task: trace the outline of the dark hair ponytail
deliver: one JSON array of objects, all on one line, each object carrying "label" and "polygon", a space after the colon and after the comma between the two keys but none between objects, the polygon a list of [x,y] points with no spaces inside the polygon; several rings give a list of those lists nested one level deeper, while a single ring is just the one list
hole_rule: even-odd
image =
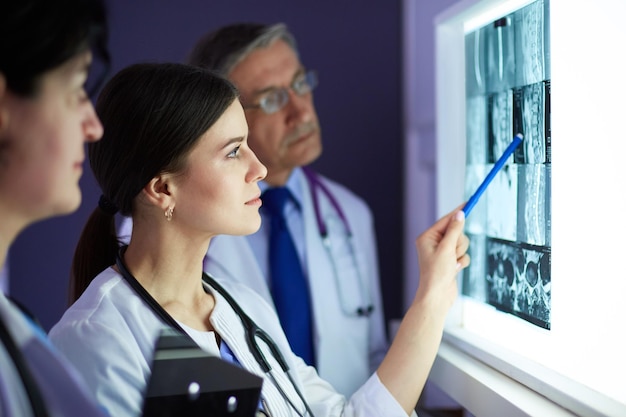
[{"label": "dark hair ponytail", "polygon": [[[115,258],[118,248],[118,241],[115,226],[114,216],[97,208],[90,216],[84,227],[76,248],[74,255],[70,284],[70,304],[77,300],[88,286],[95,276],[108,267],[115,263]],[[92,236],[99,236],[94,240]]]}]

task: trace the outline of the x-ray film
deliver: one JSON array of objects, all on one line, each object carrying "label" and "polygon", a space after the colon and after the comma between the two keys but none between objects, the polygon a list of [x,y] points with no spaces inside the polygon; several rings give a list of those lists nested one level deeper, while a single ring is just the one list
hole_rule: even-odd
[{"label": "x-ray film", "polygon": [[487,135],[487,98],[483,95],[468,97],[466,102],[467,146],[471,148],[472,152],[467,152],[467,165],[484,164],[487,162],[487,144],[484,139]]},{"label": "x-ray film", "polygon": [[551,247],[551,226],[550,219],[551,197],[550,187],[551,183],[551,169],[550,165],[518,165],[518,179],[519,183],[517,201],[518,201],[517,218],[517,240],[535,245]]},{"label": "x-ray film", "polygon": [[486,242],[487,263],[486,267],[487,279],[487,297],[490,304],[503,311],[520,317],[541,327],[550,329],[551,297],[551,289],[550,268],[551,256],[549,248],[488,238]]},{"label": "x-ray film", "polygon": [[514,135],[512,126],[513,116],[513,99],[512,90],[507,90],[502,92],[490,95],[488,99],[488,162],[495,163],[505,150],[510,143]]},{"label": "x-ray film", "polygon": [[537,83],[543,80],[549,79],[550,69],[549,16],[549,6],[548,1],[537,1],[517,11],[513,15],[514,26],[516,74],[516,81],[515,85],[520,86]]},{"label": "x-ray film", "polygon": [[517,225],[516,225],[518,209],[518,166],[514,164],[508,164],[495,176],[486,192],[487,208],[487,235],[513,241],[517,241]]},{"label": "x-ray film", "polygon": [[[476,234],[467,233],[470,240],[470,245],[468,251],[472,264],[472,268],[467,268],[463,270],[462,283],[462,293],[479,301],[486,303],[488,302],[488,293],[487,285],[488,281],[484,278],[487,276],[486,267],[486,236],[483,234],[476,235]],[[473,210],[472,215],[475,215]]]},{"label": "x-ray film", "polygon": [[543,328],[550,329],[551,305],[551,106],[548,0],[539,0],[465,35],[466,70],[466,129],[467,143],[465,195],[467,200],[518,132],[524,136],[523,142],[493,179],[483,198],[476,205],[466,222],[466,232],[470,238],[471,265],[462,274],[462,293]]},{"label": "x-ray film", "polygon": [[515,85],[516,72],[515,51],[515,34],[514,27],[515,23],[511,16],[504,16],[486,27],[486,43],[487,51],[486,56],[487,84],[486,91],[490,93],[508,90]]},{"label": "x-ray film", "polygon": [[513,89],[513,131],[524,134],[524,140],[515,155],[515,162],[522,164],[539,164],[550,163],[551,154],[550,131],[550,84],[548,80]]}]

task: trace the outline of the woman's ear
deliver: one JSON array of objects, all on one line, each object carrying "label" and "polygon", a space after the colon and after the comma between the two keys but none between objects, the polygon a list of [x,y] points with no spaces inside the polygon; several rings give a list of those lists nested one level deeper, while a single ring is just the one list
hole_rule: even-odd
[{"label": "woman's ear", "polygon": [[147,200],[151,203],[163,210],[167,210],[169,207],[173,207],[175,204],[174,198],[171,192],[172,183],[171,182],[171,175],[165,174],[159,174],[150,180],[148,184],[143,188],[143,192]]}]

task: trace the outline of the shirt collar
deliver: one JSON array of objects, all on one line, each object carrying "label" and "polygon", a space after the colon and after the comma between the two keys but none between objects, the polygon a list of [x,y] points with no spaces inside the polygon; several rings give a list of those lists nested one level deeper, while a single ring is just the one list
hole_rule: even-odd
[{"label": "shirt collar", "polygon": [[[302,205],[303,195],[304,190],[303,189],[301,180],[304,174],[301,168],[297,167],[291,173],[285,186],[291,193],[296,205],[299,209]],[[261,194],[271,187],[264,181],[259,181],[259,187],[261,191]]]}]

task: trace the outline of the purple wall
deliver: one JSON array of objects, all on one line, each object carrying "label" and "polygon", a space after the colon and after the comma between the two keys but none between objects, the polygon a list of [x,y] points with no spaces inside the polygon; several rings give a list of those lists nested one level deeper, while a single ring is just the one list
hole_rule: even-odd
[{"label": "purple wall", "polygon": [[[167,1],[163,0],[109,0],[111,29],[110,44],[114,71],[140,61],[182,61],[196,39],[208,30],[222,24],[238,21],[286,22],[298,38],[303,64],[319,70],[320,82],[315,98],[323,130],[324,154],[315,165],[320,171],[344,183],[367,200],[374,211],[378,235],[386,314],[388,319],[400,316],[402,312],[402,153],[403,145],[401,103],[401,1],[369,0],[361,2],[334,1],[296,2],[284,0],[266,0],[262,2],[234,0],[217,2],[202,0]],[[47,330],[58,320],[66,307],[68,278],[72,255],[83,224],[96,205],[100,192],[87,166],[81,182],[84,190],[82,206],[76,214],[34,225],[24,232],[13,247],[10,256],[11,272],[10,293],[31,308]]]}]

